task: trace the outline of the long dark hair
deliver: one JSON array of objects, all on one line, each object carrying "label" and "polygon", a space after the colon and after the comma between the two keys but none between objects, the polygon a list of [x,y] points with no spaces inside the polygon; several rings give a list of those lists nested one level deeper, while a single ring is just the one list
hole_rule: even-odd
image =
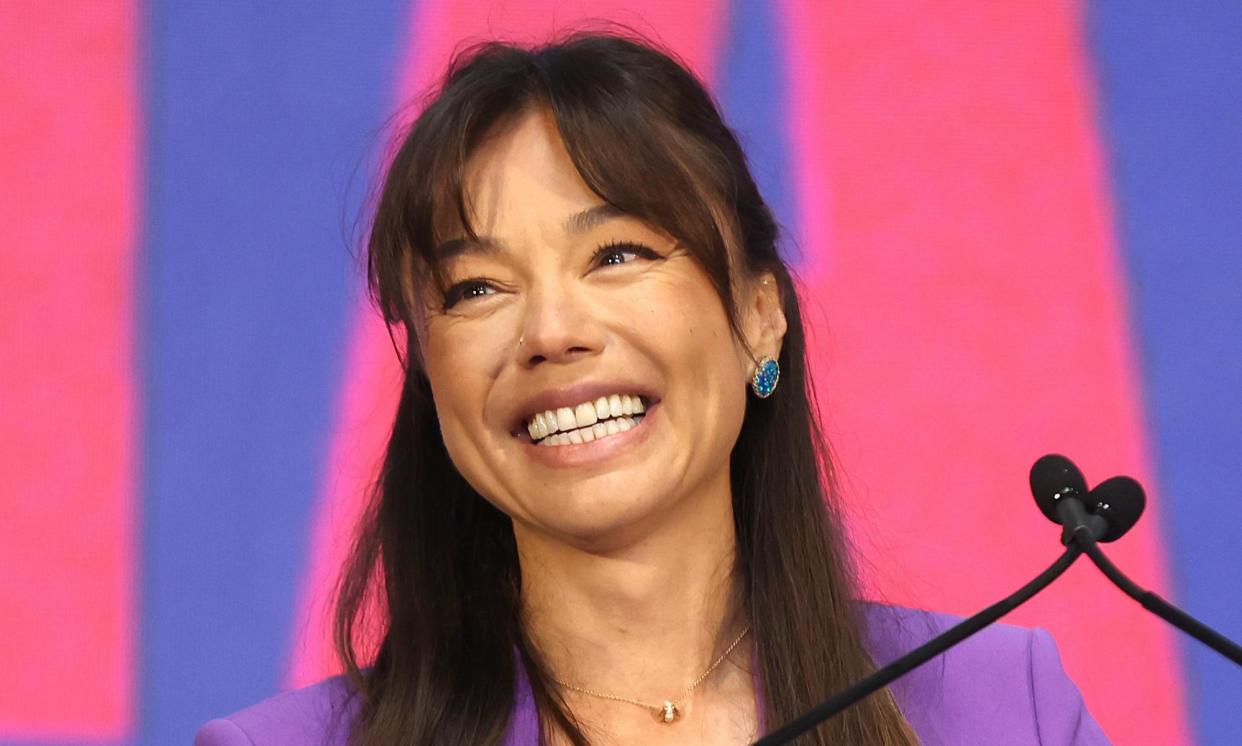
[{"label": "long dark hair", "polygon": [[[744,153],[702,84],[670,55],[625,35],[580,33],[532,49],[487,42],[456,57],[437,93],[404,136],[383,181],[369,239],[368,266],[371,290],[404,355],[405,381],[380,476],[339,589],[334,642],[362,702],[352,735],[358,744],[499,743],[509,722],[519,664],[526,668],[544,728],[559,727],[575,744],[587,742],[521,627],[519,568],[511,521],[464,481],[445,449],[416,338],[423,293],[438,285],[437,263],[429,250],[455,230],[471,231],[463,191],[463,166],[484,137],[533,109],[549,110],[581,178],[602,200],[671,234],[690,250],[713,283],[736,331],[735,288],[743,273],[771,272],[779,285],[788,327],[781,353],[781,389],[768,401],[750,401],[730,463],[738,565],[760,664],[761,700],[768,724],[786,721],[872,669],[834,496],[832,467],[813,413],[799,304],[790,274],[777,251],[778,228],[749,173]],[[888,692],[861,703],[818,729],[812,743],[910,744],[917,740]],[[368,644],[364,630],[378,628],[379,638]]]}]

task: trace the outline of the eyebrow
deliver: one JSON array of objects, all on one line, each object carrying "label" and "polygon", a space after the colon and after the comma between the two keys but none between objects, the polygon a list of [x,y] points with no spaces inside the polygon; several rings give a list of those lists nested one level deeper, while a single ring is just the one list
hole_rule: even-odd
[{"label": "eyebrow", "polygon": [[[619,208],[606,202],[586,209],[572,215],[563,222],[563,228],[567,233],[578,235],[585,233],[610,220],[627,215]],[[475,239],[461,237],[442,242],[433,249],[433,256],[441,260],[445,260],[467,253],[493,254],[499,252],[502,248],[501,242],[489,236],[479,236]]]},{"label": "eyebrow", "polygon": [[563,226],[566,232],[577,234],[585,233],[609,220],[624,216],[626,214],[615,206],[605,203],[584,210],[570,217],[565,221]]}]

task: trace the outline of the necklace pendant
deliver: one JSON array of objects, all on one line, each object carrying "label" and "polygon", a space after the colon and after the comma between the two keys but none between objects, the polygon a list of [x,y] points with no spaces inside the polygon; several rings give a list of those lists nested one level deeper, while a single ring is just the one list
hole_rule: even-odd
[{"label": "necklace pendant", "polygon": [[663,703],[662,710],[661,719],[663,723],[672,723],[680,714],[678,709],[672,701],[667,700]]}]

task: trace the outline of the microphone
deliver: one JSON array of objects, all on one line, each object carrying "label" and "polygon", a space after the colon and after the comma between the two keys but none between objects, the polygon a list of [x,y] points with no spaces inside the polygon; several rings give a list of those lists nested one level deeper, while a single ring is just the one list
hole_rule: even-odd
[{"label": "microphone", "polygon": [[1087,508],[1089,512],[1106,520],[1108,528],[1095,540],[1101,542],[1111,542],[1117,540],[1136,524],[1146,505],[1146,497],[1143,489],[1137,481],[1127,476],[1117,476],[1104,481],[1091,490],[1088,495]]},{"label": "microphone", "polygon": [[1036,578],[1010,596],[967,619],[859,681],[755,742],[752,746],[771,746],[787,743],[964,640],[1009,613],[1060,577],[1084,552],[1111,581],[1146,608],[1242,666],[1242,648],[1150,591],[1138,587],[1106,558],[1097,543],[1116,541],[1134,526],[1145,508],[1146,498],[1140,483],[1127,476],[1112,477],[1089,491],[1081,471],[1066,457],[1051,453],[1037,460],[1030,471],[1030,488],[1038,506],[1048,519],[1063,526],[1062,541],[1066,548],[1062,555]]},{"label": "microphone", "polygon": [[1094,520],[1084,504],[1088,491],[1085,479],[1079,469],[1067,458],[1058,454],[1049,454],[1038,459],[1030,470],[1029,479],[1030,488],[1038,506],[1048,519],[1063,526],[1062,543],[1068,546],[1075,532],[1082,531],[1097,539],[1103,536],[1107,528],[1104,517]]},{"label": "microphone", "polygon": [[1098,546],[1097,542],[1111,542],[1122,536],[1137,522],[1146,504],[1145,492],[1136,480],[1127,476],[1117,476],[1104,481],[1085,495],[1081,494],[1085,485],[1077,468],[1064,456],[1050,455],[1041,458],[1032,468],[1031,479],[1032,491],[1042,512],[1051,519],[1063,525],[1063,543],[1074,542],[1113,584],[1148,610],[1242,667],[1242,647],[1154,593],[1137,585],[1112,563]]},{"label": "microphone", "polygon": [[1057,510],[1058,504],[1064,500],[1075,499],[1081,501],[1088,492],[1085,479],[1078,467],[1067,458],[1058,454],[1048,454],[1038,459],[1031,468],[1029,478],[1031,491],[1039,508],[1050,521],[1061,523]]}]

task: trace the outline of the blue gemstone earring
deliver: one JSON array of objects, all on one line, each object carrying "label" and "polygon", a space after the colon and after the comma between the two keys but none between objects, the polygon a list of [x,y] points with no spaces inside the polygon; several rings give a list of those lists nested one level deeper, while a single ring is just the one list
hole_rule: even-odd
[{"label": "blue gemstone earring", "polygon": [[768,398],[775,390],[779,380],[780,370],[778,362],[772,358],[766,356],[760,359],[750,385],[755,395],[761,399]]}]

